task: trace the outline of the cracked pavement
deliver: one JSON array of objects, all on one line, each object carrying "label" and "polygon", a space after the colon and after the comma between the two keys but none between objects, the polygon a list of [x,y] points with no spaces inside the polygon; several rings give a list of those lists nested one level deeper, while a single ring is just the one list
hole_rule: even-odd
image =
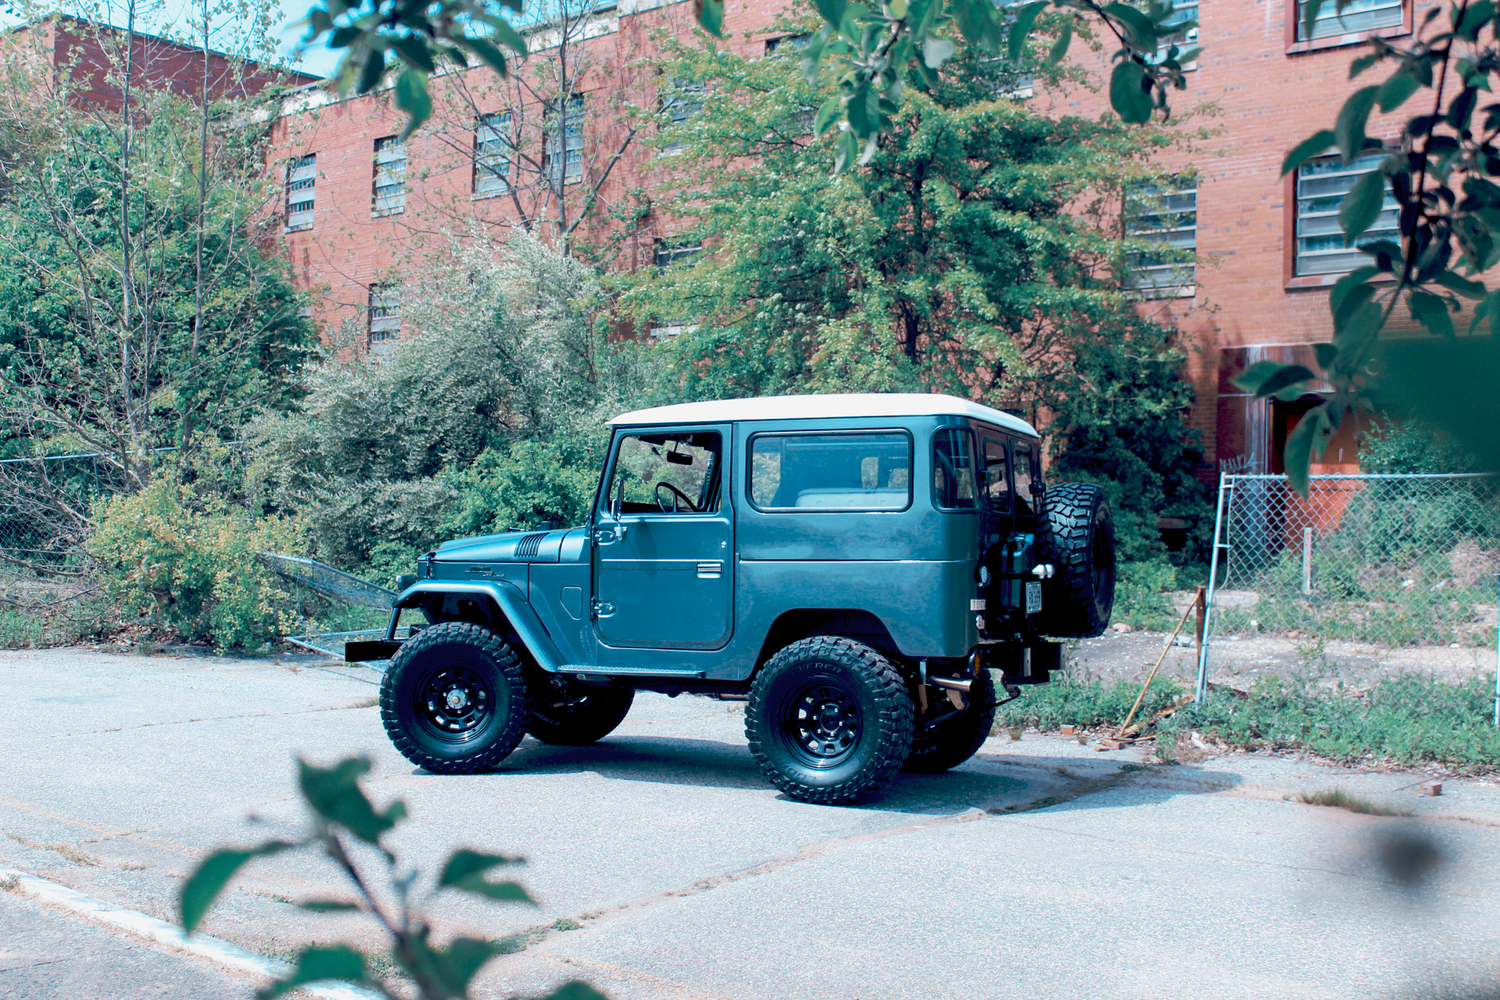
[{"label": "cracked pavement", "polygon": [[[944,776],[901,776],[883,799],[853,808],[790,802],[762,780],[744,745],[740,704],[642,694],[620,730],[594,748],[559,748],[528,741],[496,772],[440,777],[415,770],[385,740],[376,707],[377,671],[310,660],[129,657],[73,649],[0,653],[9,710],[0,724],[0,863],[66,885],[104,901],[171,921],[180,880],[209,849],[297,833],[304,814],[293,785],[296,754],[324,763],[366,752],[375,763],[366,787],[378,804],[402,797],[412,813],[390,841],[403,860],[430,874],[460,845],[528,857],[518,876],[542,903],[535,909],[440,897],[427,908],[438,934],[528,935],[529,947],[488,965],[474,992],[478,998],[537,994],[563,980],[582,976],[618,1000],[671,997],[745,1000],[1058,997],[1144,992],[1160,997],[1428,997],[1495,980],[1500,932],[1500,782],[1451,778],[1437,799],[1399,788],[1417,775],[1352,772],[1289,759],[1234,754],[1174,768],[1147,764],[1138,749],[1100,753],[1057,735],[992,738],[973,761]],[[0,996],[248,997],[256,984],[175,952],[117,935],[13,892],[0,896],[0,959]],[[253,863],[208,919],[205,932],[275,958],[308,941],[348,938],[376,948],[374,931],[353,917],[308,915],[288,901],[349,894],[325,859],[291,852]],[[1377,858],[1384,837],[1416,828],[1445,858],[1422,892],[1401,887]],[[1289,796],[1331,787],[1415,813],[1411,818],[1374,817],[1296,803]]]}]

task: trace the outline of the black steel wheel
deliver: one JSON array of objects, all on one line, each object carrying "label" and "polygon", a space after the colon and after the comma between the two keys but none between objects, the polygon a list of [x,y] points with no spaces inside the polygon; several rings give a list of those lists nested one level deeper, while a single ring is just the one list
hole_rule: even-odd
[{"label": "black steel wheel", "polygon": [[551,677],[541,675],[533,678],[533,705],[529,733],[537,739],[553,745],[582,746],[594,743],[608,735],[623,721],[633,702],[634,690],[578,685],[555,686]]},{"label": "black steel wheel", "polygon": [[1043,604],[1039,622],[1042,634],[1057,637],[1093,637],[1102,634],[1111,616],[1116,577],[1115,545],[1111,511],[1103,491],[1095,484],[1067,483],[1047,488],[1039,521],[1038,547],[1041,561],[1055,565],[1055,577],[1043,582]]},{"label": "black steel wheel", "polygon": [[403,645],[384,674],[380,697],[382,722],[395,747],[413,764],[435,773],[472,773],[492,767],[511,753],[523,737],[532,712],[520,660],[506,643],[484,627],[468,623],[450,622],[429,627]]},{"label": "black steel wheel", "polygon": [[912,702],[901,674],[884,656],[866,645],[840,637],[823,636],[800,640],[779,651],[755,676],[747,706],[746,731],[751,751],[767,778],[790,797],[822,804],[851,803],[868,797],[883,787],[900,768],[910,752],[914,715]]},{"label": "black steel wheel", "polygon": [[[990,734],[996,712],[996,699],[993,679],[989,671],[982,669],[972,682],[966,709],[934,724],[924,724],[923,719],[918,719],[911,752],[903,768],[908,773],[937,774],[957,766],[972,757]],[[951,709],[951,702],[941,689],[929,688],[929,698],[934,699],[933,706],[926,714],[928,718],[939,718]]]}]

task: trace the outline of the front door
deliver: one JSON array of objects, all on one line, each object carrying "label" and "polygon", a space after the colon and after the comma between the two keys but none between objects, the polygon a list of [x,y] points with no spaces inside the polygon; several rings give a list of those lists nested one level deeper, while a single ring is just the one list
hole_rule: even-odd
[{"label": "front door", "polygon": [[610,646],[712,649],[727,644],[733,625],[733,511],[728,499],[726,463],[728,427],[620,432],[615,439],[609,478],[594,515],[594,624],[600,642]]}]

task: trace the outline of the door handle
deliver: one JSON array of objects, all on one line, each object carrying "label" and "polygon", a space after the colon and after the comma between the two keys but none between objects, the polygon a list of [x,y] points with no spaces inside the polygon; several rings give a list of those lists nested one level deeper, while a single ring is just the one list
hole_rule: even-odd
[{"label": "door handle", "polygon": [[601,545],[609,544],[623,539],[626,535],[627,525],[620,523],[613,526],[600,527],[595,530],[594,537],[595,543]]},{"label": "door handle", "polygon": [[697,577],[704,579],[718,579],[722,577],[723,562],[717,561],[702,561],[697,564]]}]

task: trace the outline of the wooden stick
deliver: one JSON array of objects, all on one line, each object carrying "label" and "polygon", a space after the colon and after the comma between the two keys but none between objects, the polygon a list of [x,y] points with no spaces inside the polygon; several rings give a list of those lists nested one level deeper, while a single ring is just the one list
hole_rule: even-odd
[{"label": "wooden stick", "polygon": [[1173,642],[1190,615],[1198,608],[1204,594],[1204,586],[1199,586],[1193,602],[1184,612],[1176,627],[1167,641],[1161,654],[1149,674],[1130,712],[1120,730],[1121,735],[1128,728],[1140,706],[1146,692],[1157,671],[1164,660],[1166,653],[1172,648]]}]

